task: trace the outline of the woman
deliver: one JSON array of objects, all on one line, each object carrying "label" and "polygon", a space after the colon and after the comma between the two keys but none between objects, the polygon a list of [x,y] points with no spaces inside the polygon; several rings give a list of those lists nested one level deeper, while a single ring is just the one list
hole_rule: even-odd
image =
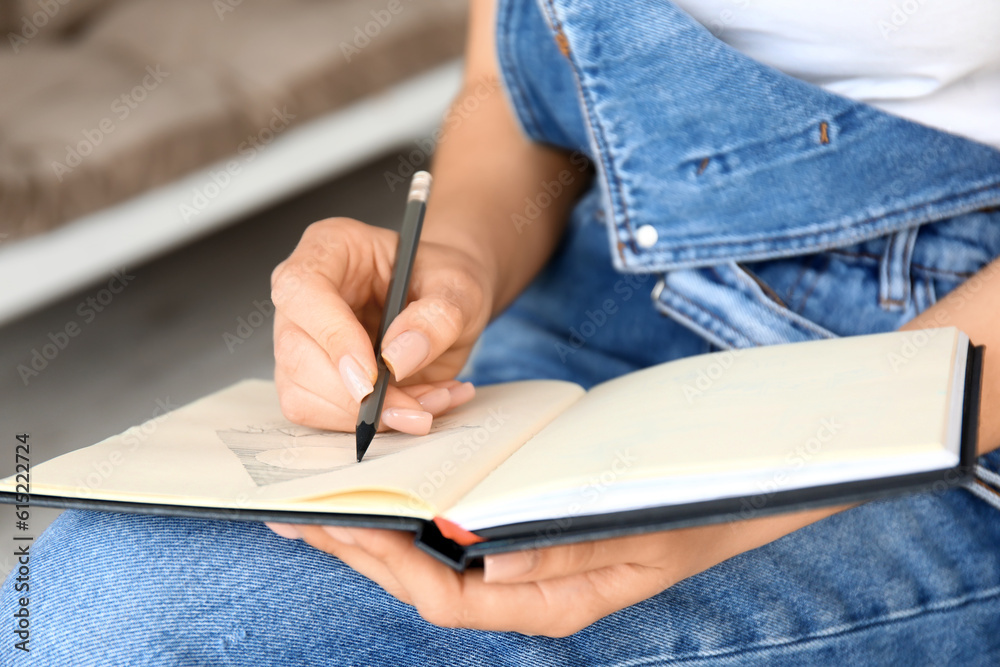
[{"label": "woman", "polygon": [[[412,283],[413,300],[390,327],[382,353],[400,384],[387,394],[384,427],[426,434],[434,417],[470,399],[474,384],[537,377],[565,378],[587,385],[651,364],[718,349],[930,326],[958,326],[976,343],[1000,349],[1000,138],[995,121],[977,121],[1000,93],[998,71],[1000,56],[971,39],[948,58],[927,46],[942,22],[923,4],[897,25],[890,2],[838,4],[849,20],[782,2],[587,3],[570,0],[473,2],[465,84],[434,156],[436,181]],[[38,546],[38,569],[59,583],[43,590],[37,627],[63,624],[57,656],[85,656],[73,664],[112,664],[145,649],[149,664],[809,664],[995,664],[1000,655],[1000,527],[994,507],[962,489],[873,503],[489,557],[484,570],[457,574],[413,547],[409,536],[391,531],[272,525],[283,540],[254,525],[67,513]],[[395,234],[344,218],[315,223],[273,277],[277,385],[286,417],[310,426],[349,431],[376,374],[371,340],[395,247]],[[986,471],[1000,467],[1000,365],[987,361],[979,451]],[[951,22],[966,31],[997,29],[998,14]],[[581,323],[610,300],[614,312],[581,336]],[[929,49],[939,65],[937,89],[917,56]],[[869,39],[842,49],[839,42],[876,31],[891,49]],[[115,595],[118,572],[132,580],[124,599]],[[111,528],[119,535],[111,546],[94,536]]]}]

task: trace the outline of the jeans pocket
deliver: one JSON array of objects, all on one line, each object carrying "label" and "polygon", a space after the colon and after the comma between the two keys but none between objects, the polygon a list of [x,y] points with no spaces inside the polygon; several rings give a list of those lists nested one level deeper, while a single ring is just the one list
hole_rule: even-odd
[{"label": "jeans pocket", "polygon": [[896,329],[932,306],[941,298],[967,280],[1000,254],[1000,209],[978,211],[923,225],[866,241],[817,253],[743,265],[776,301],[798,315],[838,335],[858,335]]},{"label": "jeans pocket", "polygon": [[724,349],[749,347],[836,337],[836,334],[792,311],[777,299],[771,290],[742,264],[728,263],[709,267],[671,271],[663,274],[653,290],[652,297],[656,309],[697,333],[710,343]]}]

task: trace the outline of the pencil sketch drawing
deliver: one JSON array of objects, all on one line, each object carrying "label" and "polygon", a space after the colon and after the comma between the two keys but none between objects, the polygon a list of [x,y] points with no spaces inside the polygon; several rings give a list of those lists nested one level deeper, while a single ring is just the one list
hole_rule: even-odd
[{"label": "pencil sketch drawing", "polygon": [[363,465],[420,444],[427,444],[447,435],[449,423],[435,425],[430,434],[418,438],[396,432],[378,433],[362,463],[356,462],[356,442],[355,433],[330,432],[281,421],[215,431],[219,438],[235,455],[255,483],[260,486],[310,477],[353,465]]}]

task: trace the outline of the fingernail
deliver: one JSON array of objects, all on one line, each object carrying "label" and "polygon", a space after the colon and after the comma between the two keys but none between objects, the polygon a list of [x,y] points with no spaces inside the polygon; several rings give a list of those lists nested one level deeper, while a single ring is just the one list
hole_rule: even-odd
[{"label": "fingernail", "polygon": [[451,398],[450,403],[450,407],[456,407],[469,401],[475,396],[475,386],[470,382],[465,382],[449,389]]},{"label": "fingernail", "polygon": [[433,414],[438,413],[448,408],[452,402],[452,393],[446,388],[436,388],[420,396],[417,400],[426,412]]},{"label": "fingernail", "polygon": [[287,539],[299,539],[302,537],[298,529],[292,524],[273,522],[265,522],[266,526],[278,535]]},{"label": "fingernail", "polygon": [[430,342],[426,335],[418,331],[410,330],[403,332],[383,347],[382,356],[397,381],[406,377],[416,369],[426,358],[430,351]]},{"label": "fingernail", "polygon": [[339,526],[322,526],[323,530],[331,537],[339,542],[349,545],[354,545],[356,541],[350,531],[343,527]]},{"label": "fingernail", "polygon": [[373,391],[373,385],[364,369],[358,361],[350,354],[343,355],[339,362],[339,369],[342,380],[351,395],[355,401],[360,402],[365,396]]},{"label": "fingernail", "polygon": [[399,431],[415,435],[424,435],[429,433],[433,416],[428,412],[417,410],[397,408],[387,408],[382,413],[381,420],[385,425]]},{"label": "fingernail", "polygon": [[489,555],[484,557],[484,581],[488,583],[511,580],[529,573],[536,566],[539,557],[536,550]]}]

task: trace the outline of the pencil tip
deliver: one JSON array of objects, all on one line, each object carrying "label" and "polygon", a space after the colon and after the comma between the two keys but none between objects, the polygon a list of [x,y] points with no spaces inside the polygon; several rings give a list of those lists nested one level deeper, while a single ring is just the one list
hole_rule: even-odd
[{"label": "pencil tip", "polygon": [[368,449],[376,431],[374,424],[366,422],[359,422],[356,428],[356,442],[357,460],[360,462]]}]

